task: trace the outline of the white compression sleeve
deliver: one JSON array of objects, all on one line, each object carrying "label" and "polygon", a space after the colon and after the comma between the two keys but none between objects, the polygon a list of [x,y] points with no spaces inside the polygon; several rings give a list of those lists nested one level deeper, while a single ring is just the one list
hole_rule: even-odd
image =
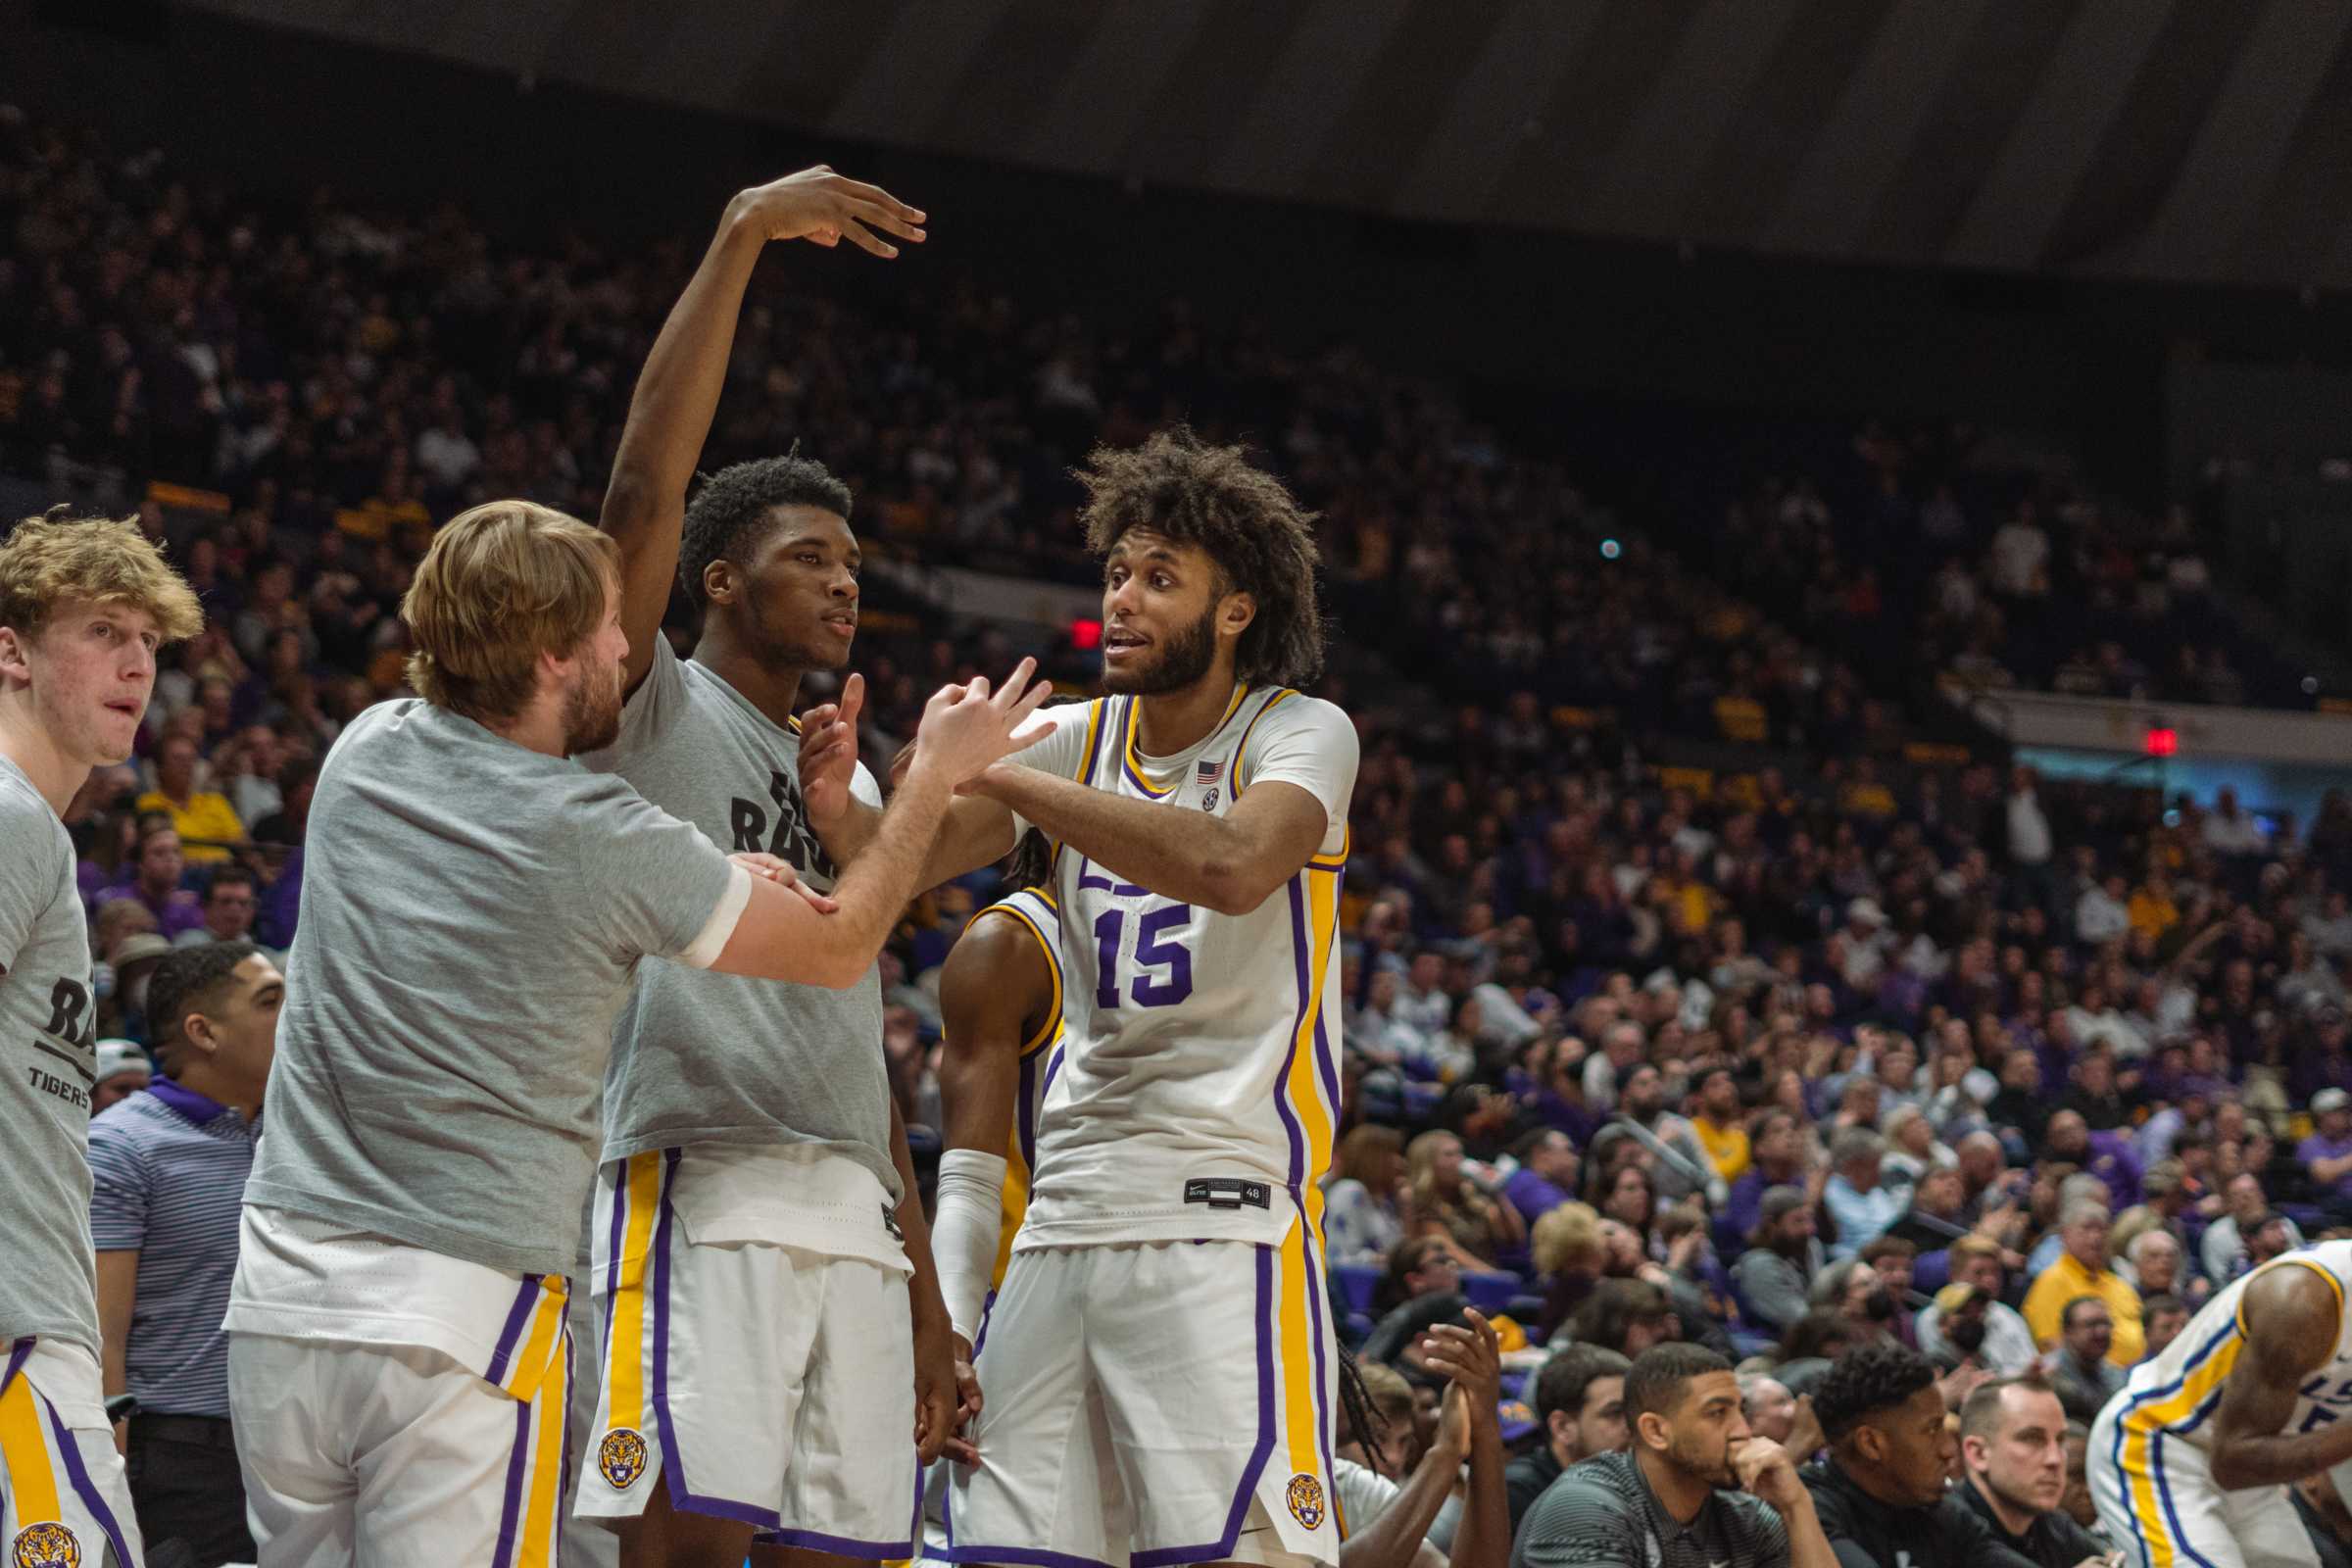
[{"label": "white compression sleeve", "polygon": [[969,1344],[977,1334],[1001,1243],[1003,1224],[1002,1202],[1008,1164],[1004,1156],[958,1149],[943,1152],[938,1169],[931,1242],[939,1285],[955,1332]]}]

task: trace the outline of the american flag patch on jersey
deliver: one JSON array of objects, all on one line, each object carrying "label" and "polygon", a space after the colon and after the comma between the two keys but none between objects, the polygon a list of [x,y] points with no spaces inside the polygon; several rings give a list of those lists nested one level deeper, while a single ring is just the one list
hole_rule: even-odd
[{"label": "american flag patch on jersey", "polygon": [[1201,760],[1197,764],[1197,782],[1201,788],[1213,785],[1218,781],[1221,771],[1221,761],[1209,760]]}]

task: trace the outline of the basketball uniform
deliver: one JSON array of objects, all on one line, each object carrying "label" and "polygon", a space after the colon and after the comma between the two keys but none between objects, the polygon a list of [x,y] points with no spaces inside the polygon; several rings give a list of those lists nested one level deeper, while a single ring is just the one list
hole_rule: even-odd
[{"label": "basketball uniform", "polygon": [[1337,1562],[1340,1542],[1329,1442],[1338,1356],[1323,1288],[1319,1182],[1329,1162],[1338,1107],[1337,1031],[1323,1011],[1338,987],[1337,921],[1357,749],[1353,727],[1337,708],[1284,689],[1240,687],[1211,734],[1173,758],[1148,758],[1138,747],[1139,702],[1117,697],[1052,712],[1053,732],[1018,760],[1166,809],[1224,816],[1249,790],[1279,780],[1304,789],[1325,807],[1328,829],[1312,860],[1251,912],[1224,916],[1128,884],[1065,844],[1055,854],[1052,884],[1065,950],[1064,1039],[1045,1086],[1027,1207],[975,1361],[986,1398],[973,1435],[986,1463],[956,1475],[947,1520],[951,1555],[967,1563],[1039,1561],[1175,1564],[1225,1559]]},{"label": "basketball uniform", "polygon": [[49,803],[12,760],[0,757],[0,1563],[39,1568],[104,1561],[109,1550],[126,1566],[139,1563],[141,1547],[124,1471],[104,1413],[90,1214],[91,1181],[86,1152],[96,1036],[85,915],[76,891],[72,841]]},{"label": "basketball uniform", "polygon": [[[2352,1284],[2352,1241],[2321,1243],[2281,1256],[2228,1286],[2203,1307],[2162,1354],[2137,1365],[2093,1425],[2087,1452],[2088,1479],[2107,1538],[2124,1549],[2127,1568],[2316,1568],[2318,1559],[2284,1487],[2273,1486],[2224,1492],[2211,1479],[2212,1417],[2247,1339],[2238,1309],[2248,1283],[2270,1269],[2306,1268],[2327,1282],[2336,1298],[2339,1316],[2329,1360],[2306,1379],[2283,1432],[2298,1433],[2352,1415],[2352,1314],[2342,1310],[2348,1282]],[[2352,1463],[2331,1472],[2337,1489],[2352,1499]]]},{"label": "basketball uniform", "polygon": [[[877,1560],[910,1556],[917,1500],[910,1267],[895,1221],[902,1189],[892,1152],[879,972],[837,989],[647,965],[617,1022],[604,1103],[605,1141],[592,1234],[593,1285],[603,1323],[599,1402],[574,1507],[579,1517],[609,1522],[640,1515],[658,1485],[675,1508],[750,1522],[759,1540]],[[615,744],[582,762],[616,775],[730,852],[766,852],[791,862],[808,887],[831,892],[837,871],[805,817],[798,774],[798,723],[776,724],[708,665],[679,658],[658,637],[652,666],[626,703]],[[879,806],[879,788],[861,765],[852,786],[858,800]]]},{"label": "basketball uniform", "polygon": [[1000,1244],[991,1278],[991,1296],[1001,1288],[1010,1263],[1014,1241],[1026,1214],[1044,1099],[1061,1064],[1064,1033],[1061,1007],[1066,976],[1058,912],[1052,893],[1044,888],[1022,889],[979,910],[970,924],[992,917],[1014,921],[1034,939],[1046,959],[1053,986],[1053,1001],[1046,1018],[1037,1031],[1022,1043],[1013,1125],[1008,1131]]}]

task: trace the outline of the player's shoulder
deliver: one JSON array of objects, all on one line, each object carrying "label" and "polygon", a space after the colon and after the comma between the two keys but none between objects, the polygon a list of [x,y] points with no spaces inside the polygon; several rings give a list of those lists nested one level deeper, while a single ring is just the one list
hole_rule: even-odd
[{"label": "player's shoulder", "polygon": [[72,841],[56,811],[28,779],[13,765],[0,765],[0,841],[8,844],[10,858],[49,870],[73,858]]},{"label": "player's shoulder", "polygon": [[1353,722],[1347,712],[1333,702],[1289,688],[1274,688],[1266,694],[1263,704],[1250,725],[1254,743],[1261,743],[1270,736],[1305,733],[1344,739],[1352,747],[1356,738]]},{"label": "player's shoulder", "polygon": [[1057,952],[1059,928],[1058,908],[1054,895],[1043,888],[1024,888],[1005,895],[978,910],[966,927],[965,938],[1016,944],[1032,940],[1042,944],[1051,956]]}]

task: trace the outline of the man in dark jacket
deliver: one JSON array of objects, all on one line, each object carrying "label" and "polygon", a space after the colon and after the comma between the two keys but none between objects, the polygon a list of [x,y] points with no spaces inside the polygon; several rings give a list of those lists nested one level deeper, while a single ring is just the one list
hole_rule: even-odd
[{"label": "man in dark jacket", "polygon": [[2066,1488],[2066,1414],[2054,1390],[2045,1380],[2032,1375],[1981,1384],[1967,1398],[1961,1410],[1961,1450],[1969,1480],[1957,1490],[1961,1500],[1986,1522],[1997,1542],[2044,1568],[2070,1568],[2105,1558],[2106,1545],[2059,1508]]},{"label": "man in dark jacket", "polygon": [[1552,1354],[1535,1378],[1532,1402],[1544,1442],[1508,1464],[1504,1476],[1513,1534],[1533,1503],[1565,1469],[1596,1454],[1625,1450],[1631,1442],[1624,1401],[1624,1381],[1631,1364],[1627,1357],[1605,1348],[1580,1345],[1563,1348]]},{"label": "man in dark jacket", "polygon": [[1946,1433],[1944,1403],[1933,1364],[1919,1352],[1883,1339],[1846,1352],[1813,1390],[1814,1408],[1832,1454],[1803,1474],[1839,1568],[2036,1568],[2032,1560],[2000,1544],[1983,1518],[1945,1491],[1957,1442]]}]

